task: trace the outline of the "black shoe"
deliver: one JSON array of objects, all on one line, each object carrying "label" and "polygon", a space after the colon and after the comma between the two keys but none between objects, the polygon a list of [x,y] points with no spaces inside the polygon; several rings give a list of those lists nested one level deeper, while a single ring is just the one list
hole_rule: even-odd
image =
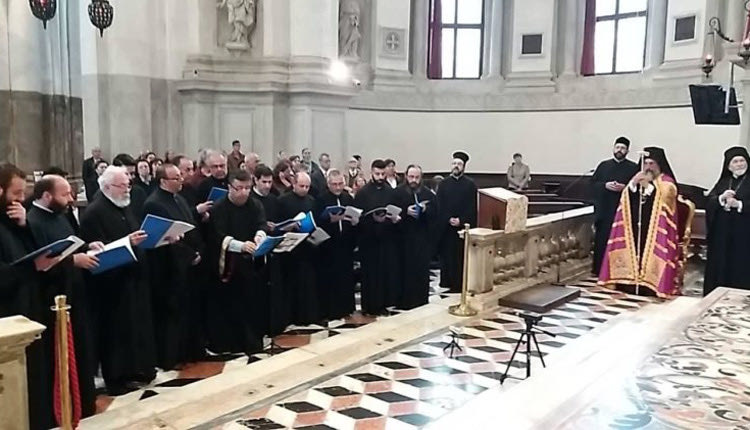
[{"label": "black shoe", "polygon": [[107,388],[107,394],[114,397],[121,396],[140,389],[141,388],[132,382],[124,382],[115,384],[107,385],[106,390]]}]

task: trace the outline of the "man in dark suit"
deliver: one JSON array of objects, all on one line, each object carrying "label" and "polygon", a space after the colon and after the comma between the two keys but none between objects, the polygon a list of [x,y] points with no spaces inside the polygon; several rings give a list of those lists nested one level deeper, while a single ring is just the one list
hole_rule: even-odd
[{"label": "man in dark suit", "polygon": [[101,153],[101,149],[97,147],[92,149],[90,158],[84,160],[82,168],[82,179],[84,183],[88,200],[91,201],[97,189],[98,191],[97,180],[98,176],[96,172],[96,166],[99,161],[103,160]]}]

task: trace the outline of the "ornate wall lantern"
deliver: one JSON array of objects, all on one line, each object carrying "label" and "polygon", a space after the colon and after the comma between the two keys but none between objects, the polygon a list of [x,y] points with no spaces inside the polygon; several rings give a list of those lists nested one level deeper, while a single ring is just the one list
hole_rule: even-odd
[{"label": "ornate wall lantern", "polygon": [[103,37],[103,31],[111,25],[113,20],[113,7],[110,5],[108,0],[92,0],[91,4],[88,7],[88,12],[91,23],[100,30],[100,37]]},{"label": "ornate wall lantern", "polygon": [[32,12],[35,17],[42,20],[45,31],[47,22],[47,21],[52,19],[56,13],[56,0],[29,0],[29,4]]}]

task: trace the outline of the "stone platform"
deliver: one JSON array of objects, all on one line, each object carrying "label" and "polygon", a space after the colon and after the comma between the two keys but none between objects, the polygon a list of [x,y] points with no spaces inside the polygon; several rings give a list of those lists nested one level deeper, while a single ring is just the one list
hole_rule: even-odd
[{"label": "stone platform", "polygon": [[704,299],[684,297],[656,306],[645,308],[627,318],[610,322],[577,345],[549,358],[550,366],[538,372],[533,378],[506,391],[489,391],[477,397],[462,408],[446,416],[430,427],[435,429],[484,428],[487,423],[500,423],[502,428],[525,429],[591,429],[606,428],[629,429],[741,429],[750,428],[750,331],[750,291],[720,288]]}]

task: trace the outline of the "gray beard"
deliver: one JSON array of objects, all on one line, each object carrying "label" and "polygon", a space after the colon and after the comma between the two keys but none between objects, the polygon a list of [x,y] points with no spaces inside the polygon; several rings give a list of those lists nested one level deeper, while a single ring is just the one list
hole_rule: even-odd
[{"label": "gray beard", "polygon": [[746,172],[747,174],[747,167],[746,169],[738,170],[734,172],[733,171],[733,175],[736,179],[737,178],[744,175]]},{"label": "gray beard", "polygon": [[121,199],[117,199],[105,193],[103,194],[116,206],[120,208],[124,208],[130,205],[131,201],[131,200],[130,196]]}]

